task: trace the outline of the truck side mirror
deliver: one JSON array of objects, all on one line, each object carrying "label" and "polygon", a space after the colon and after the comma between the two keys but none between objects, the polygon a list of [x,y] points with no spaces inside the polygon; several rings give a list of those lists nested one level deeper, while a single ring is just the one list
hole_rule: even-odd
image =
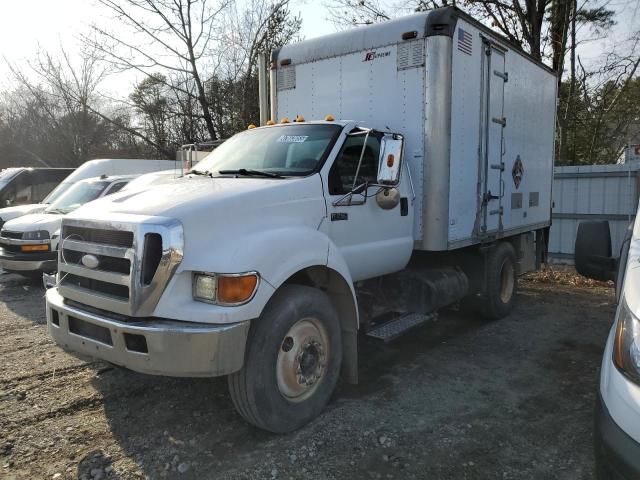
[{"label": "truck side mirror", "polygon": [[380,143],[380,154],[378,172],[378,183],[384,185],[394,186],[398,184],[400,180],[401,166],[402,160],[404,139],[402,135],[396,134],[384,133]]},{"label": "truck side mirror", "polygon": [[617,259],[612,256],[611,236],[608,221],[595,221],[593,222],[583,222],[579,224],[575,244],[575,266],[578,273],[586,277],[596,280],[605,281],[610,280],[615,281],[616,277],[617,263]]}]

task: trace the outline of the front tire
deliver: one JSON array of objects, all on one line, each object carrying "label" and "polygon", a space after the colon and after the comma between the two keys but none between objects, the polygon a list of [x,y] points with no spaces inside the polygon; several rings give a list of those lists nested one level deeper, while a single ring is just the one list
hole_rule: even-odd
[{"label": "front tire", "polygon": [[259,318],[252,323],[247,341],[244,366],[241,370],[228,376],[229,391],[236,410],[248,422],[260,428],[276,433],[290,432],[301,427],[320,414],[328,402],[338,380],[342,357],[341,331],[338,316],[328,296],[316,288],[298,285],[285,285],[276,293]]}]

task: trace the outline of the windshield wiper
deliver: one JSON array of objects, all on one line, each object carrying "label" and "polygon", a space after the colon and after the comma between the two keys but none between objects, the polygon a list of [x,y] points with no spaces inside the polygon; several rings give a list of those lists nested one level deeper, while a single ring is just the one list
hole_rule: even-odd
[{"label": "windshield wiper", "polygon": [[283,176],[275,173],[260,170],[248,169],[240,168],[242,169],[230,170],[220,170],[218,173],[225,175],[226,174],[238,174],[244,176],[261,176],[271,178],[284,178]]},{"label": "windshield wiper", "polygon": [[58,214],[64,215],[68,213],[68,212],[63,209],[52,209],[50,210],[46,210],[45,213]]},{"label": "windshield wiper", "polygon": [[188,174],[190,174],[206,176],[211,176],[211,172],[193,169],[185,173]]}]

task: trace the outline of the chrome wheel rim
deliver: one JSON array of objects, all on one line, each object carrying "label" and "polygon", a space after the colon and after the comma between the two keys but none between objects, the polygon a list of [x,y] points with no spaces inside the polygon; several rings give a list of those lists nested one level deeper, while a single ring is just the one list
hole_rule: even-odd
[{"label": "chrome wheel rim", "polygon": [[276,366],[276,373],[278,388],[281,394],[288,400],[295,402],[303,401],[312,396],[325,377],[327,362],[329,355],[328,337],[325,329],[321,322],[314,318],[304,318],[295,323],[286,334],[280,346]]},{"label": "chrome wheel rim", "polygon": [[515,283],[515,271],[512,262],[507,259],[503,263],[501,268],[500,281],[500,298],[503,303],[508,303],[511,299],[513,295]]}]

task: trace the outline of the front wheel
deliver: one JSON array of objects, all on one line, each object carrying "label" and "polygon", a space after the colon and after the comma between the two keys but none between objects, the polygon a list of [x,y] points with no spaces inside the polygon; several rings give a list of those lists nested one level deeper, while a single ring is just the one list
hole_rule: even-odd
[{"label": "front wheel", "polygon": [[253,322],[248,335],[244,367],[228,377],[230,394],[236,409],[245,420],[260,428],[277,433],[285,433],[299,428],[320,414],[328,402],[338,380],[341,365],[342,351],[340,325],[337,314],[330,300],[324,292],[311,287],[296,285],[285,285],[274,296],[265,309],[261,317]]}]

